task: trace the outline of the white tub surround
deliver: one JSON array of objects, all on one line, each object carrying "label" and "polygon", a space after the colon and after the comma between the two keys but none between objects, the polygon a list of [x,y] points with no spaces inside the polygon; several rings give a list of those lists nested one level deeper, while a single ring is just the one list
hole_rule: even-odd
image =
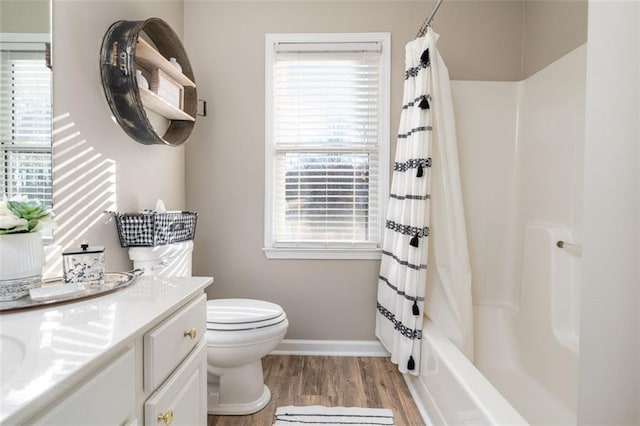
[{"label": "white tub surround", "polygon": [[[206,356],[202,339],[206,325],[206,304],[204,290],[212,282],[212,278],[202,277],[178,278],[141,277],[128,288],[100,297],[48,307],[0,314],[0,344],[1,356],[0,424],[12,424],[42,422],[72,424],[143,423],[145,416],[180,416],[179,392],[189,389],[188,411],[196,414],[189,420],[196,424],[206,420]],[[102,418],[100,413],[108,409],[114,416]]]},{"label": "white tub surround", "polygon": [[[581,46],[522,82],[452,82],[466,217],[473,277],[475,342],[474,365],[465,361],[461,353],[451,354],[454,345],[439,344],[432,326],[423,329],[424,375],[413,381],[417,396],[422,395],[433,423],[457,424],[473,418],[480,424],[508,424],[528,422],[534,424],[576,424],[581,260],[577,252],[557,248],[557,240],[582,243],[582,163],[584,138],[585,78],[586,47]],[[521,421],[504,419],[501,413],[518,411]],[[504,397],[496,399],[497,391]]]}]

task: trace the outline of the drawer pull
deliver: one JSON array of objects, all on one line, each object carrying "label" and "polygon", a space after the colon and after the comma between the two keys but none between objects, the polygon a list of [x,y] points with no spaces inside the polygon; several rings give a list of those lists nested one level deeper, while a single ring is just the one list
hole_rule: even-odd
[{"label": "drawer pull", "polygon": [[190,337],[190,339],[194,340],[196,337],[197,336],[197,332],[195,328],[192,328],[190,331],[186,332],[184,332],[184,337]]},{"label": "drawer pull", "polygon": [[173,411],[171,410],[163,414],[159,414],[157,418],[157,421],[159,422],[163,421],[166,425],[172,424],[171,423],[173,419]]}]

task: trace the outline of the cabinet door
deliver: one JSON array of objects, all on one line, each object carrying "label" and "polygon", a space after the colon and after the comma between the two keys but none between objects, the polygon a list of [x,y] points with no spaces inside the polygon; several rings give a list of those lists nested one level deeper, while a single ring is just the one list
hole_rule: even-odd
[{"label": "cabinet door", "polygon": [[51,409],[38,416],[29,423],[48,426],[63,425],[123,425],[131,418],[134,411],[135,397],[135,363],[134,350],[130,349],[105,366],[101,367],[100,372],[60,401]]},{"label": "cabinet door", "polygon": [[145,403],[144,410],[144,424],[148,426],[169,425],[198,425],[205,426],[207,421],[206,377],[206,344],[202,339],[193,351],[170,377]]}]

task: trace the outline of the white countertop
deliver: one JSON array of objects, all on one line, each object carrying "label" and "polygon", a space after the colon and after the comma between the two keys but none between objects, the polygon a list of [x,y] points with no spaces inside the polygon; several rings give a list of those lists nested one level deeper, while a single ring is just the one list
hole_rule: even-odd
[{"label": "white countertop", "polygon": [[25,416],[45,406],[67,391],[87,372],[99,365],[147,330],[152,322],[174,310],[199,293],[214,281],[209,277],[164,278],[143,276],[137,279],[131,286],[107,295],[58,305],[0,314],[0,424],[12,424],[26,420]]}]

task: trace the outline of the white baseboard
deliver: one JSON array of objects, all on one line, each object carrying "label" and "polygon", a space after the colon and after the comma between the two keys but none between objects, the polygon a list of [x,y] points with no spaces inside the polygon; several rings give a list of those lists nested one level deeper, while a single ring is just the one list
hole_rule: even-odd
[{"label": "white baseboard", "polygon": [[271,354],[276,355],[304,355],[327,356],[351,356],[374,357],[386,357],[390,356],[379,341],[337,340],[314,340],[292,339],[285,339],[279,345]]}]

